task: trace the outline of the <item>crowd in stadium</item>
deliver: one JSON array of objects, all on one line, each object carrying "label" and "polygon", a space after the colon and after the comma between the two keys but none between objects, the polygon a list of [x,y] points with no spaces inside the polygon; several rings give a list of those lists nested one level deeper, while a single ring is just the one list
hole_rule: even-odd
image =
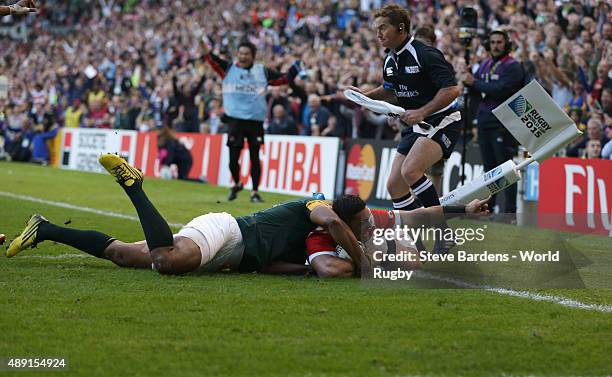
[{"label": "crowd in stadium", "polygon": [[[58,127],[91,127],[148,131],[167,126],[179,131],[190,130],[194,113],[196,129],[204,133],[224,132],[221,80],[202,58],[202,39],[207,40],[214,53],[227,59],[233,59],[238,45],[245,37],[258,48],[256,59],[281,72],[287,72],[296,59],[302,60],[304,68],[291,86],[270,86],[267,96],[268,109],[264,128],[270,133],[394,139],[398,136],[397,128],[387,118],[352,105],[337,90],[346,85],[364,87],[381,85],[384,51],[378,44],[367,4],[377,7],[382,2],[278,0],[249,1],[229,0],[218,1],[98,0],[66,1],[48,0],[41,4],[38,14],[21,19],[7,16],[0,21],[0,29],[27,24],[27,42],[1,35],[0,74],[8,78],[8,98],[0,98],[0,128],[4,138],[5,155],[17,160],[48,161],[47,140],[56,136]],[[437,1],[408,1],[407,8],[412,14],[413,29],[429,26],[435,35],[435,44],[452,64],[460,79],[465,73],[464,46],[458,36],[460,8],[469,4],[478,10],[480,32],[501,27],[507,30],[513,42],[513,56],[521,62],[528,78],[537,80],[584,132],[584,136],[572,143],[565,152],[568,156],[612,159],[612,29],[610,4],[604,1],[529,1],[517,0],[459,1],[441,0]],[[480,38],[474,38],[471,64],[474,70],[487,54]],[[313,122],[319,125],[314,132],[310,126]]]}]

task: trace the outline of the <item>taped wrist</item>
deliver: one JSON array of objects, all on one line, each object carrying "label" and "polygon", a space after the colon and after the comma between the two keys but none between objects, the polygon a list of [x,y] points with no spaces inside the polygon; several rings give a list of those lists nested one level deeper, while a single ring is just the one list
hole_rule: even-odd
[{"label": "taped wrist", "polygon": [[446,218],[458,217],[464,215],[466,212],[466,207],[464,206],[459,206],[447,205],[449,206],[444,205],[443,208],[443,212]]}]

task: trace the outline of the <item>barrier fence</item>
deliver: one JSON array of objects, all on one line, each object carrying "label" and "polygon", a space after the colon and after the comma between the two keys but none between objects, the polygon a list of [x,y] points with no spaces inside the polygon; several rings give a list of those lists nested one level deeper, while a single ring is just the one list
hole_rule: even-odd
[{"label": "barrier fence", "polygon": [[[396,142],[353,138],[347,141],[342,151],[339,138],[267,135],[260,151],[262,174],[260,185],[262,191],[308,196],[315,192],[323,192],[329,199],[340,193],[357,194],[371,205],[384,207],[390,204],[386,184],[394,158]],[[538,201],[539,227],[612,236],[612,161],[565,158],[550,158],[540,165],[534,164],[523,173],[522,189],[524,201]],[[92,129],[62,129],[58,156],[54,159],[60,168],[96,172],[104,172],[97,161],[100,153],[117,152],[150,177],[159,177],[157,132],[141,133],[136,131]],[[210,184],[229,187],[232,183],[228,167],[229,157],[225,134],[211,135],[178,132],[177,137],[191,152],[194,161],[189,176],[193,178],[205,177]],[[461,144],[445,163],[441,196],[455,189],[461,181]],[[478,147],[469,143],[466,148],[466,180],[470,181],[484,172]],[[250,166],[248,150],[246,144],[240,156],[241,168],[241,181],[250,189]]]}]

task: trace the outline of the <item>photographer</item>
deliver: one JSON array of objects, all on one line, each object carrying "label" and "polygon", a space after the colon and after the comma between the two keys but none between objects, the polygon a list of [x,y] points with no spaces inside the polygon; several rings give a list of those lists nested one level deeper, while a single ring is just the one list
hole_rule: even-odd
[{"label": "photographer", "polygon": [[183,180],[189,180],[189,173],[193,164],[193,159],[191,153],[177,137],[172,129],[168,127],[163,127],[158,134],[158,156],[161,165],[165,166],[176,165],[178,169],[178,179]]},{"label": "photographer", "polygon": [[[524,73],[520,64],[509,55],[511,51],[511,43],[508,34],[501,30],[495,30],[490,33],[485,47],[489,50],[490,56],[481,63],[475,76],[468,72],[464,74],[463,80],[464,84],[470,87],[471,91],[481,95],[482,99],[479,104],[477,114],[478,137],[482,159],[485,171],[488,171],[513,158],[517,151],[517,142],[493,114],[492,110],[502,103],[521,88],[524,82]],[[512,185],[505,192],[505,203],[504,212],[509,213],[516,213],[516,185]],[[495,195],[490,202],[491,209],[495,204]]]}]

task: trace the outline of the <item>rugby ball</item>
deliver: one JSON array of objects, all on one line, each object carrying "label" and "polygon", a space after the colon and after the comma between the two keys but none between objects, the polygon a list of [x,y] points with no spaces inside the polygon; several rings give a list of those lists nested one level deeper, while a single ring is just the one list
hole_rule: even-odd
[{"label": "rugby ball", "polygon": [[[336,256],[342,259],[349,260],[347,261],[352,261],[352,259],[345,249],[344,249],[339,245],[337,245],[336,248]],[[364,244],[360,241],[358,241],[358,243],[361,248],[364,252],[365,254],[365,248]]]}]

